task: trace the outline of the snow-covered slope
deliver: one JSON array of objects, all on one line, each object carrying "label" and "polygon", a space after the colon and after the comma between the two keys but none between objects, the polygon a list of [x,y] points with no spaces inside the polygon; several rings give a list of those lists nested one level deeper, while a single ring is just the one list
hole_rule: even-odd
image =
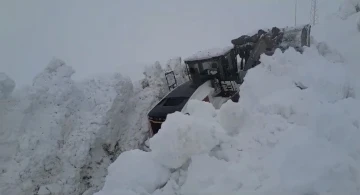
[{"label": "snow-covered slope", "polygon": [[[142,81],[134,82],[116,73],[111,75],[103,75],[80,82],[75,82],[70,78],[74,73],[73,69],[60,60],[54,59],[49,64],[46,69],[34,78],[33,85],[16,91],[11,95],[16,83],[4,74],[0,74],[0,170],[0,194],[8,195],[35,194],[41,195],[48,194],[64,194],[68,195],[83,194],[92,194],[102,188],[109,164],[123,151],[141,147],[148,134],[146,115],[150,108],[168,91],[164,78],[164,70],[158,63],[147,68],[144,73],[145,77]],[[176,61],[171,66],[179,66]]]},{"label": "snow-covered slope", "polygon": [[348,17],[345,21],[333,18],[325,23],[314,27],[314,42],[310,48],[306,48],[302,55],[291,48],[284,53],[278,51],[272,56],[261,56],[262,63],[249,71],[241,88],[241,97],[239,103],[227,102],[217,111],[209,103],[193,100],[189,102],[190,116],[177,113],[169,115],[162,128],[150,141],[151,153],[135,150],[125,152],[110,166],[104,187],[97,195],[116,195],[120,194],[137,195],[172,195],[259,194],[336,195],[340,194],[355,195],[360,194],[360,112],[360,88],[358,76],[358,52],[360,48],[360,35],[356,23],[359,14]]}]

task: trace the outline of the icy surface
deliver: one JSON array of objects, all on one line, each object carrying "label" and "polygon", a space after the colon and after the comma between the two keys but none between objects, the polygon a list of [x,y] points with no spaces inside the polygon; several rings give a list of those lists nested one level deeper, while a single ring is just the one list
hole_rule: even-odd
[{"label": "icy surface", "polygon": [[230,51],[233,47],[234,46],[226,46],[228,47],[220,48],[214,48],[206,50],[200,51],[196,53],[191,56],[190,56],[183,60],[187,61],[191,61],[200,60],[209,59],[211,58],[220,56],[225,54]]},{"label": "icy surface", "polygon": [[15,82],[8,76],[4,73],[0,72],[0,99],[8,98],[13,91],[15,87]]},{"label": "icy surface", "polygon": [[[237,103],[229,101],[216,111],[209,103],[193,100],[189,101],[189,115],[178,113],[169,115],[162,128],[150,141],[151,150],[149,156],[140,160],[145,164],[154,162],[173,170],[165,185],[148,194],[163,195],[171,194],[188,195],[231,194],[267,194],[286,195],[290,194],[307,195],[336,195],[340,194],[355,195],[360,194],[360,144],[357,139],[360,135],[360,101],[359,97],[360,91],[358,74],[358,51],[360,47],[359,34],[355,28],[357,16],[351,16],[346,20],[336,20],[314,27],[316,41],[301,54],[291,48],[284,53],[277,50],[273,56],[262,55],[261,59],[262,63],[249,71],[241,88],[241,100]],[[119,185],[118,189],[104,187],[101,193],[114,192],[122,193],[125,189]],[[143,173],[136,170],[126,174],[136,175],[143,181]],[[127,179],[120,175],[110,182]],[[146,182],[153,182],[153,177]],[[324,32],[331,32],[325,36]]]}]

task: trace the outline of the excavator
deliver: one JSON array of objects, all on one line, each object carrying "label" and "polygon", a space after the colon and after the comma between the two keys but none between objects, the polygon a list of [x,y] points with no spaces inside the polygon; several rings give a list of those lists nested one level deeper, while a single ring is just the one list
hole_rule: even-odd
[{"label": "excavator", "polygon": [[243,82],[248,70],[256,66],[261,63],[261,55],[273,55],[275,50],[279,49],[283,52],[291,47],[302,54],[305,46],[310,47],[310,38],[311,24],[301,26],[281,28],[275,27],[268,29],[261,29],[256,32],[241,36],[235,39],[231,40],[232,45],[223,48],[200,51],[189,57],[184,59],[186,66],[185,68],[189,79],[180,85],[177,84],[173,71],[166,72],[165,75],[169,88],[170,92],[161,99],[148,113],[149,137],[154,136],[161,129],[161,125],[166,119],[166,115],[176,112],[181,112],[188,114],[187,110],[188,102],[193,99],[209,102],[217,109],[224,103],[229,100],[238,102],[240,95],[240,86]]}]

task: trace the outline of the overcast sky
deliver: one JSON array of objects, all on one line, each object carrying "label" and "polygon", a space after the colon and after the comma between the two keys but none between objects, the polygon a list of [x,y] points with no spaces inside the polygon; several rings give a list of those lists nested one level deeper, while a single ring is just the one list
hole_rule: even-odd
[{"label": "overcast sky", "polygon": [[[60,58],[76,70],[75,79],[80,79],[96,73],[119,72],[139,80],[144,65],[153,63],[157,60],[163,62],[172,57],[179,56],[186,57],[199,50],[215,47],[230,45],[230,40],[250,31],[263,27],[294,25],[294,0],[132,0],[59,0],[55,1],[43,0],[0,0],[0,72],[4,72],[17,81],[17,85],[30,84],[33,77],[45,67],[52,57]],[[298,24],[304,24],[309,22],[310,6],[310,0],[298,0]],[[342,0],[321,0],[320,18],[323,10],[335,9],[334,3],[329,3]]]}]

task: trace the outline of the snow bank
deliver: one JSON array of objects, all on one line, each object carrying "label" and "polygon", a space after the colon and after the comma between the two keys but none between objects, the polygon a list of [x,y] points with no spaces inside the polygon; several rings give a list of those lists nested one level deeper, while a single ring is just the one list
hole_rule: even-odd
[{"label": "snow bank", "polygon": [[[83,194],[92,194],[102,188],[107,174],[107,168],[117,157],[121,152],[141,147],[148,134],[146,115],[149,110],[167,90],[163,75],[164,70],[156,64],[147,68],[146,77],[147,86],[142,86],[140,82],[133,82],[129,79],[118,74],[102,75],[79,82],[74,82],[71,78],[75,71],[59,59],[53,59],[45,69],[34,78],[32,86],[17,91],[6,99],[0,100],[0,194]],[[1,74],[1,86],[5,86],[7,97],[15,86],[12,80]]]},{"label": "snow bank", "polygon": [[[360,193],[360,144],[357,139],[360,135],[360,104],[358,79],[352,76],[353,67],[352,62],[358,55],[350,57],[335,51],[322,41],[314,43],[301,54],[290,48],[284,54],[277,50],[273,56],[262,55],[261,59],[262,63],[249,71],[241,88],[241,97],[239,103],[227,102],[219,110],[209,109],[209,103],[194,101],[190,103],[194,108],[189,116],[178,113],[170,114],[158,134],[150,139],[151,153],[145,158],[137,158],[145,164],[155,162],[160,166],[164,165],[172,172],[165,185],[152,192],[143,193],[159,195],[174,194],[188,195],[229,194],[329,194],[343,194],[356,195]],[[116,183],[116,181],[125,179],[128,174],[143,181],[143,173],[135,169],[126,174],[108,178],[107,182]],[[119,185],[117,189],[104,187],[100,193],[123,192],[127,189]],[[128,161],[120,157],[116,162],[120,167]],[[147,183],[153,182],[153,178],[145,178]],[[356,44],[351,47],[358,50],[360,44]],[[136,154],[127,157],[134,160]],[[140,189],[147,185],[138,185]],[[134,195],[142,193],[132,191]],[[341,32],[337,37],[345,35]],[[164,183],[158,179],[158,183]]]},{"label": "snow bank", "polygon": [[0,72],[0,99],[7,98],[13,91],[15,87],[15,83],[14,80],[13,80],[4,73]]},{"label": "snow bank", "polygon": [[219,136],[217,134],[217,130],[221,126],[207,122],[210,120],[197,120],[198,118],[181,114],[182,113],[176,113],[169,116],[168,117],[169,122],[164,122],[161,130],[154,138],[150,139],[150,148],[155,159],[166,167],[175,169],[181,167],[192,155],[211,152],[209,151],[220,143]]},{"label": "snow bank", "polygon": [[339,62],[347,64],[347,68],[349,68],[348,75],[349,79],[353,82],[355,94],[360,94],[360,80],[358,80],[358,72],[360,72],[358,49],[360,44],[360,34],[357,28],[357,20],[360,16],[360,12],[350,16],[345,20],[334,18],[327,20],[313,28],[312,34],[316,39],[319,43],[324,43],[329,49],[324,53],[330,53],[323,55],[328,59],[332,61]]},{"label": "snow bank", "polygon": [[[88,90],[94,86],[92,82],[77,85],[71,78],[75,71],[61,60],[53,59],[44,71],[35,77],[32,85],[18,104],[11,108],[5,117],[17,117],[4,123],[6,131],[14,130],[8,133],[17,138],[15,142],[17,144],[16,151],[10,157],[9,165],[3,172],[1,186],[2,194],[28,194],[32,193],[47,194],[53,193],[60,194],[77,194],[82,192],[93,184],[87,178],[92,176],[86,172],[90,156],[91,146],[95,144],[95,137],[107,132],[98,132],[106,121],[105,115],[112,106],[118,90],[126,85],[119,86],[124,78],[118,75],[111,76],[90,93]],[[104,169],[103,175],[107,174]]]},{"label": "snow bank", "polygon": [[[115,190],[106,193],[102,192],[96,193],[98,195],[109,195],[139,193],[152,193],[158,188],[164,185],[170,176],[170,171],[164,167],[158,164],[153,161],[148,161],[151,157],[149,153],[139,150],[134,150],[126,152],[119,156],[118,160],[111,164],[109,168],[109,173],[106,180],[107,181],[104,187],[109,189],[111,188]],[[121,186],[125,190],[120,193],[116,190]],[[132,174],[134,171],[138,172],[141,176]],[[119,179],[117,179],[119,175],[124,176]]]}]

